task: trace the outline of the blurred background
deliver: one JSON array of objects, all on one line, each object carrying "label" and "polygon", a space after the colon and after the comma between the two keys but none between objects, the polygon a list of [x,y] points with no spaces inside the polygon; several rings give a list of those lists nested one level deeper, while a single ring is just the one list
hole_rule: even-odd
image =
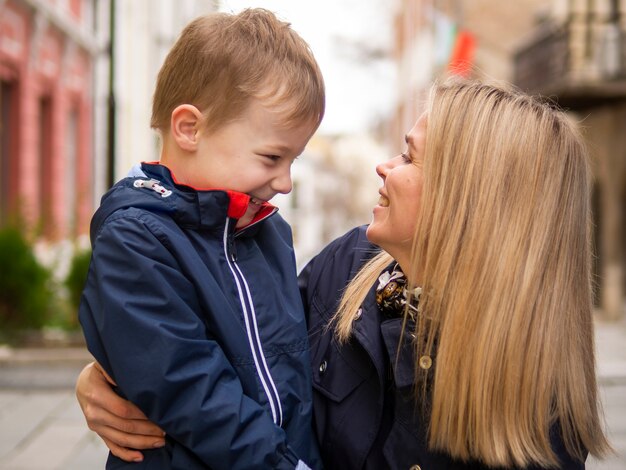
[{"label": "blurred background", "polygon": [[301,268],[324,244],[356,225],[369,222],[380,183],[374,165],[404,150],[404,136],[422,111],[426,93],[432,81],[452,74],[511,82],[527,92],[550,97],[564,107],[580,126],[590,148],[595,182],[593,195],[598,368],[610,431],[619,454],[605,463],[593,462],[588,468],[626,468],[626,0],[518,0],[512,3],[494,0],[268,0],[264,1],[156,0],[0,0],[0,468],[100,468],[105,454],[101,444],[86,429],[70,391],[77,372],[89,358],[82,344],[75,314],[89,259],[88,224],[102,194],[137,162],[158,160],[159,143],[149,124],[153,88],[162,60],[186,23],[197,16],[212,11],[238,11],[246,7],[265,7],[290,23],[307,40],[319,62],[327,84],[327,112],[323,124],[293,168],[293,193],[274,199],[284,217],[292,224],[298,264]]}]

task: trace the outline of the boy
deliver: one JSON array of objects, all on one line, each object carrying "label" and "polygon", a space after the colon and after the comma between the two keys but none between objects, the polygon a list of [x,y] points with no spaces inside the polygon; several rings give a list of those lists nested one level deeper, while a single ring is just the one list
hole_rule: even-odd
[{"label": "boy", "polygon": [[290,167],[321,122],[324,110],[324,86],[320,69],[303,39],[268,11],[253,8],[237,15],[214,14],[199,18],[187,26],[165,60],[157,79],[151,125],[161,133],[163,144],[160,163],[145,164],[114,186],[103,198],[91,224],[92,260],[79,314],[89,350],[118,387],[118,392],[134,403],[166,432],[166,447],[145,452],[143,464],[128,464],[110,454],[106,467],[161,468],[267,468],[294,469],[320,465],[311,429],[311,387],[307,334],[297,283],[290,228],[268,202],[275,194],[291,191]]}]

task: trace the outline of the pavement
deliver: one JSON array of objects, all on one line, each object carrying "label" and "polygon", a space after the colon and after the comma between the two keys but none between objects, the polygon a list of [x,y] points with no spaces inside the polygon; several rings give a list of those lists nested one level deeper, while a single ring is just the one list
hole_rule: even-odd
[{"label": "pavement", "polygon": [[[91,357],[84,347],[9,348],[0,346],[0,470],[88,470],[105,468],[107,449],[98,437],[88,429],[74,395],[73,389],[76,377],[84,365],[91,361]],[[618,323],[596,322],[597,373],[609,438],[616,452],[606,460],[598,461],[590,457],[585,467],[589,470],[626,470],[626,318]]]},{"label": "pavement", "polygon": [[38,348],[12,349],[0,346],[0,470],[77,470],[104,469],[108,450],[101,440],[88,429],[75,397],[73,389],[76,378],[82,367],[92,360],[88,352],[82,347],[60,348]]}]

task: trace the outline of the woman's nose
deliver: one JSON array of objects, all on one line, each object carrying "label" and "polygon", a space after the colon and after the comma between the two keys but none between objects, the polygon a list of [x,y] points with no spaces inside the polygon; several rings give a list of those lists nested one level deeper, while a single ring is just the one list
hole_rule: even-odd
[{"label": "woman's nose", "polygon": [[385,178],[390,170],[395,166],[395,162],[397,158],[392,158],[392,159],[379,163],[376,167],[376,171],[378,175],[382,178]]},{"label": "woman's nose", "polygon": [[387,162],[380,162],[376,167],[376,171],[379,177],[383,178],[384,179],[386,177],[388,170]]}]

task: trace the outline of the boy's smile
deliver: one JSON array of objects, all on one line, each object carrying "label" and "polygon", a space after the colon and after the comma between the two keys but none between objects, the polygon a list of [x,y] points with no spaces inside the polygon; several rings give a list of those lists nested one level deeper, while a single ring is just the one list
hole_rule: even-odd
[{"label": "boy's smile", "polygon": [[254,198],[256,197],[251,197],[248,206],[247,210],[243,217],[238,220],[236,227],[239,228],[244,226],[250,223],[254,219],[255,215],[259,212],[262,207],[263,203],[267,202],[260,199]]}]

